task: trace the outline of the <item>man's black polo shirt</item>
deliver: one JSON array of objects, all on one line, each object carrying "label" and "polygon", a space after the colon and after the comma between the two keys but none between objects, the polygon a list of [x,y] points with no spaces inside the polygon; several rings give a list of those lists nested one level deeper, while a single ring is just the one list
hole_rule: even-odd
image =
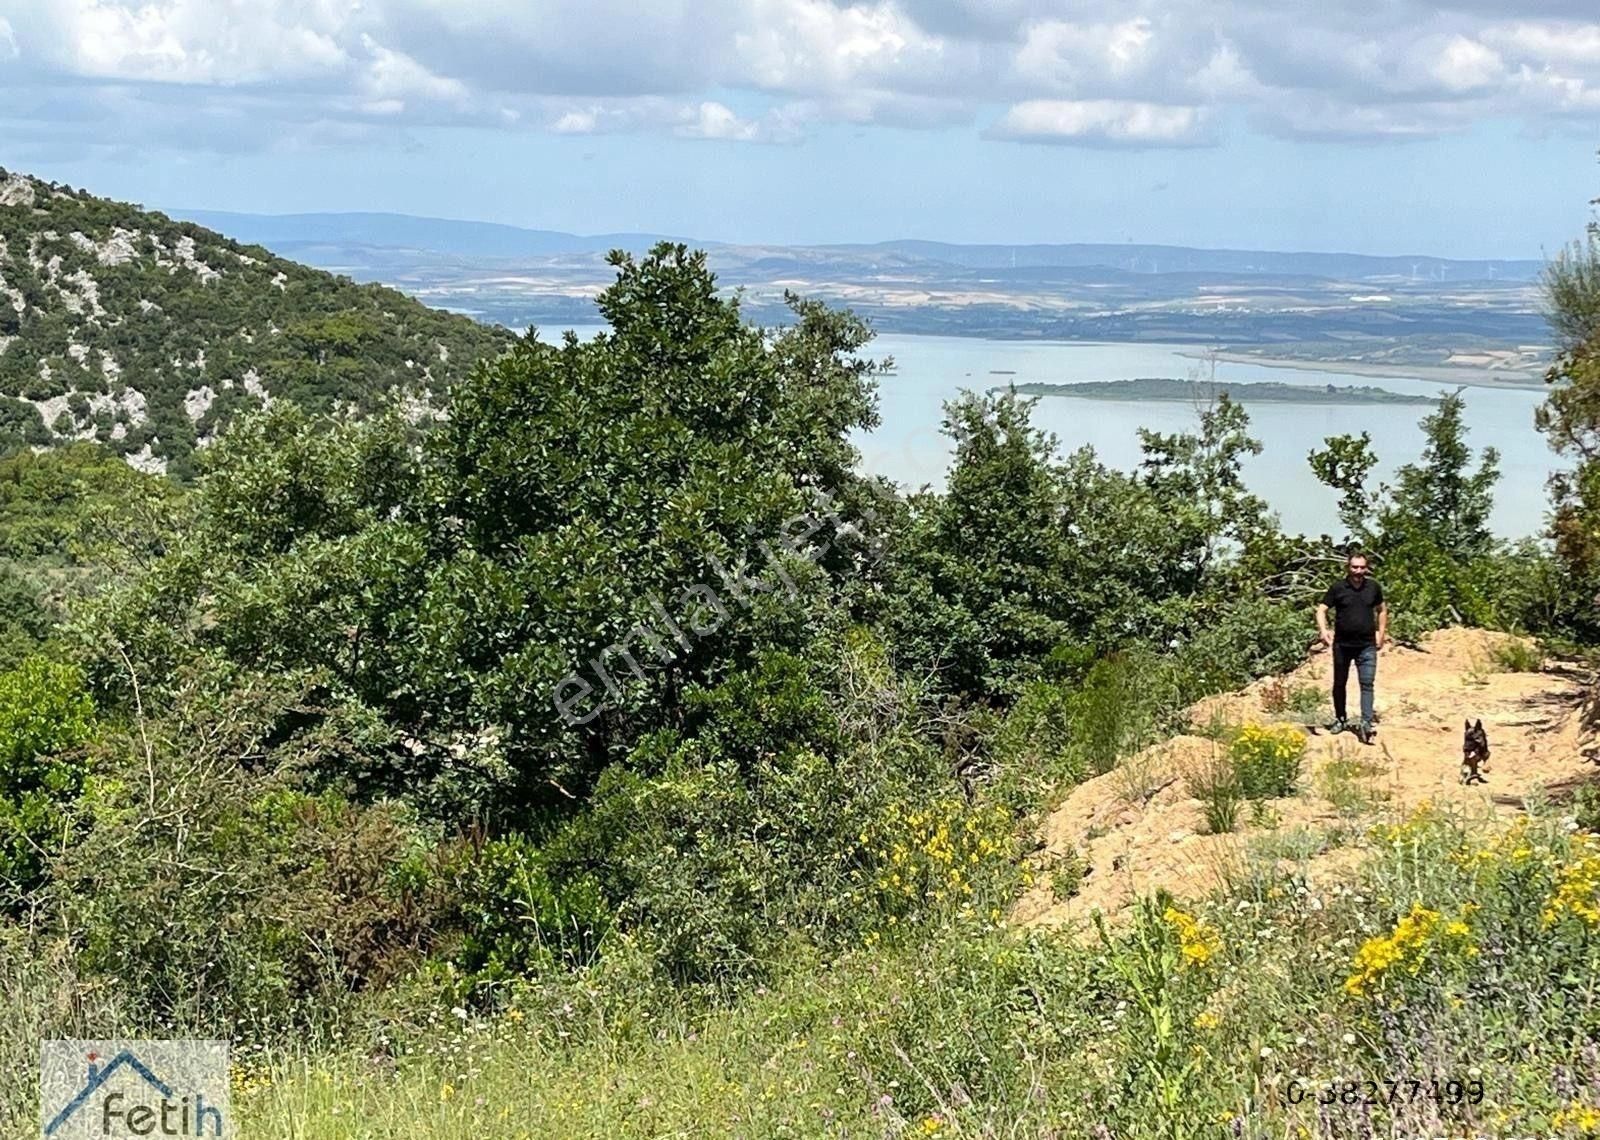
[{"label": "man's black polo shirt", "polygon": [[1336,583],[1327,590],[1322,602],[1334,615],[1335,643],[1346,646],[1359,647],[1376,644],[1377,610],[1383,602],[1383,593],[1377,582],[1369,577],[1356,589],[1347,577]]}]

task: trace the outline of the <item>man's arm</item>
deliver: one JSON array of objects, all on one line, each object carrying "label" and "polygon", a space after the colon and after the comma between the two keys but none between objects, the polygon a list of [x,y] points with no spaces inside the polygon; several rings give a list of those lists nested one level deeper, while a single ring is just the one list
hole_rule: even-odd
[{"label": "man's arm", "polygon": [[1378,627],[1376,637],[1376,644],[1379,649],[1383,647],[1387,639],[1388,611],[1387,602],[1381,602],[1378,608]]},{"label": "man's arm", "polygon": [[1327,618],[1328,606],[1324,601],[1318,605],[1316,611],[1316,618],[1320,636],[1324,646],[1332,646],[1333,634],[1328,624]]}]

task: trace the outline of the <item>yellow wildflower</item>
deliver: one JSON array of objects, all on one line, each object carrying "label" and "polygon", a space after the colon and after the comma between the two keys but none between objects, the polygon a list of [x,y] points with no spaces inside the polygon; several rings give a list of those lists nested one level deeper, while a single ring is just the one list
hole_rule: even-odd
[{"label": "yellow wildflower", "polygon": [[1185,966],[1205,967],[1221,949],[1220,937],[1213,927],[1189,914],[1169,905],[1162,918],[1176,930]]}]

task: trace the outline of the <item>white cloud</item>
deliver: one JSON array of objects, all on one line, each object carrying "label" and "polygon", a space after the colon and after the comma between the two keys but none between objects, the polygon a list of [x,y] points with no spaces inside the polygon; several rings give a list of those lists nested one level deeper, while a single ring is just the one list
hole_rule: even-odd
[{"label": "white cloud", "polygon": [[725,105],[715,101],[707,101],[699,104],[692,113],[693,117],[679,128],[677,133],[686,137],[742,141],[751,141],[759,137],[760,127],[756,122],[742,118]]},{"label": "white cloud", "polygon": [[1494,50],[1477,41],[1457,34],[1445,44],[1434,59],[1431,69],[1431,76],[1450,92],[1466,92],[1487,88],[1504,76],[1504,66],[1500,57]]},{"label": "white cloud", "polygon": [[1482,38],[1515,58],[1550,64],[1559,63],[1600,66],[1600,24],[1537,23],[1517,22],[1493,26],[1484,31]]},{"label": "white cloud", "polygon": [[1412,138],[1461,129],[1487,118],[1570,121],[1594,111],[1600,83],[1600,29],[1590,0],[1257,0],[762,0],[88,0],[0,0],[0,101],[17,136],[52,130],[78,145],[190,137],[196,146],[247,146],[318,137],[346,139],[382,127],[459,124],[571,134],[635,131],[742,142],[785,141],[828,123],[922,127],[972,125],[996,106],[1008,108],[988,132],[998,138],[1086,145],[1194,145],[1228,112],[1272,131],[1315,138]]},{"label": "white cloud", "polygon": [[1206,141],[1202,134],[1203,112],[1197,107],[1108,100],[1033,100],[1014,105],[989,129],[992,137],[1021,141],[1123,145],[1192,145]]},{"label": "white cloud", "polygon": [[364,33],[361,44],[371,56],[361,71],[360,83],[364,93],[369,99],[402,102],[409,98],[460,104],[464,104],[469,98],[468,88],[459,80],[437,76],[407,55],[382,46]]}]

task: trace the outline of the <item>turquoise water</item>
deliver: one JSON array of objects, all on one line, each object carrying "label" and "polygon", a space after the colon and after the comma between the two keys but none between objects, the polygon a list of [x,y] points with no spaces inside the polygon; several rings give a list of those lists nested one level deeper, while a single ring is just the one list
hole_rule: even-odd
[{"label": "turquoise water", "polygon": [[[943,403],[965,389],[979,391],[1013,382],[1069,382],[1197,375],[1201,362],[1179,354],[1195,350],[1161,345],[999,341],[929,336],[881,335],[870,345],[873,357],[892,357],[897,368],[879,381],[880,428],[857,436],[864,471],[887,476],[908,487],[942,485],[950,454],[950,441],[940,433]],[[1382,477],[1418,456],[1424,440],[1418,422],[1429,410],[1420,406],[1255,405],[1249,406],[1252,434],[1263,443],[1263,453],[1245,460],[1245,482],[1277,511],[1285,528],[1314,534],[1339,531],[1334,495],[1315,480],[1305,459],[1330,434],[1370,432]],[[1468,442],[1475,452],[1488,445],[1499,449],[1501,474],[1492,523],[1498,534],[1511,538],[1535,534],[1543,527],[1547,503],[1545,482],[1557,459],[1533,427],[1533,411],[1545,397],[1541,390],[1467,388],[1464,393]],[[1119,402],[1050,397],[1038,401],[1033,422],[1056,436],[1063,452],[1088,444],[1106,464],[1131,470],[1140,460],[1139,426],[1169,433],[1197,428],[1197,409],[1180,402]],[[1437,395],[1454,387],[1429,381],[1218,362],[1215,375],[1219,381],[1273,381],[1298,385],[1371,385],[1397,392]]]}]

